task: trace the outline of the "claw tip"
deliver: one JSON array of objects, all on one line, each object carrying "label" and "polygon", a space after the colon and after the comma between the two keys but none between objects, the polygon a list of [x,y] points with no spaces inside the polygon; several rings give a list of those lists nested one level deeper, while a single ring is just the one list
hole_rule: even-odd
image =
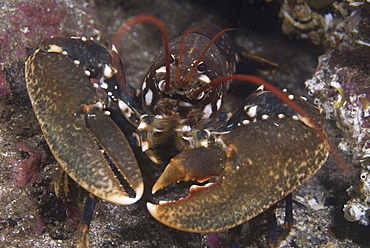
[{"label": "claw tip", "polygon": [[135,189],[136,194],[135,198],[129,197],[125,194],[115,195],[110,197],[109,200],[109,201],[117,204],[126,205],[130,205],[135,203],[142,197],[144,190],[144,186],[145,185],[141,184]]},{"label": "claw tip", "polygon": [[157,205],[153,204],[149,202],[147,202],[147,208],[149,212],[152,216],[156,216],[157,209]]},{"label": "claw tip", "polygon": [[152,194],[154,194],[159,190],[164,187],[168,185],[170,183],[164,184],[157,181],[153,186],[152,189]]}]

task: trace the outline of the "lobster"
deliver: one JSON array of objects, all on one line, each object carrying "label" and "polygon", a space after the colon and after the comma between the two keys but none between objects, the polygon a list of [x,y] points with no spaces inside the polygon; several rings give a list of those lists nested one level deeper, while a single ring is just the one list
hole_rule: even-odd
[{"label": "lobster", "polygon": [[[159,163],[169,155],[170,162],[152,189],[153,193],[170,184],[182,180],[208,181],[201,186],[193,184],[187,197],[174,202],[147,203],[147,208],[154,218],[168,226],[184,231],[204,233],[226,230],[241,224],[266,210],[304,183],[319,170],[326,160],[331,147],[323,130],[324,120],[319,111],[305,100],[281,92],[263,80],[247,75],[233,75],[239,58],[233,42],[226,32],[215,25],[208,23],[191,29],[168,44],[168,37],[163,24],[152,16],[142,15],[130,19],[119,31],[113,43],[111,51],[86,38],[51,38],[43,41],[38,49],[26,61],[26,78],[28,93],[45,138],[56,160],[70,177],[94,196],[118,204],[132,204],[141,198],[144,190],[140,169],[128,140],[116,122],[112,120],[111,113],[118,111],[136,128],[136,142],[152,161]],[[133,24],[143,21],[152,22],[158,26],[164,35],[165,50],[156,57],[145,78],[139,92],[127,83],[117,50],[120,38]],[[219,118],[223,101],[231,80],[251,81],[264,86],[246,98],[241,107],[228,119]],[[119,178],[124,178],[131,189],[122,186]],[[163,146],[173,148],[162,152]]]}]

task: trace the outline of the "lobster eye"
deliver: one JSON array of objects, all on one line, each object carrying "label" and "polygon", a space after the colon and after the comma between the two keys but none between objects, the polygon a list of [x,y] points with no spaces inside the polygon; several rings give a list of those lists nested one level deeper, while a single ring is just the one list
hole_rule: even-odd
[{"label": "lobster eye", "polygon": [[170,63],[172,66],[175,62],[175,55],[171,54],[170,57]]},{"label": "lobster eye", "polygon": [[204,62],[200,62],[197,66],[196,69],[198,73],[202,73],[206,72],[207,68],[207,66]]}]

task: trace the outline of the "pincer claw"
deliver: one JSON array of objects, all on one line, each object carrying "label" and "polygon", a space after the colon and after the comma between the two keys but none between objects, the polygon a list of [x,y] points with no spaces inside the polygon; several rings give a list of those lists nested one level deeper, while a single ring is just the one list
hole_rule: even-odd
[{"label": "pincer claw", "polygon": [[[148,203],[147,207],[152,216],[164,224],[183,231],[204,233],[222,231],[236,226],[252,218],[261,213],[304,183],[323,165],[327,158],[329,150],[328,144],[317,137],[315,131],[300,121],[289,118],[270,118],[266,120],[252,123],[240,127],[227,134],[219,135],[231,152],[227,148],[224,152],[226,156],[223,171],[213,184],[191,187],[188,197],[175,201],[156,204]],[[192,149],[188,151],[188,158],[200,156]],[[291,132],[297,135],[286,135]]]},{"label": "pincer claw", "polygon": [[[132,204],[142,197],[144,188],[140,170],[130,146],[126,138],[116,123],[107,115],[103,111],[106,105],[97,95],[92,80],[100,81],[113,76],[104,69],[111,68],[109,52],[91,41],[73,39],[53,38],[44,41],[41,46],[28,60],[26,64],[26,74],[27,88],[34,110],[39,121],[46,140],[55,158],[69,176],[85,189],[94,195],[104,200],[119,204]],[[125,178],[131,188],[128,193],[119,180]],[[97,60],[93,53],[97,48],[100,52]]]},{"label": "pincer claw", "polygon": [[158,190],[174,182],[177,182],[181,180],[189,181],[190,180],[195,180],[199,182],[203,182],[213,176],[217,176],[221,174],[223,170],[226,159],[226,155],[224,150],[216,146],[208,147],[201,147],[185,151],[172,158],[170,162],[163,173],[154,185],[152,189],[153,194]]},{"label": "pincer claw", "polygon": [[[138,170],[137,163],[131,149],[124,149],[127,148],[131,148],[127,140],[122,134],[120,129],[109,116],[104,115],[102,111],[94,109],[90,111],[89,115],[86,119],[86,126],[88,129],[95,137],[102,149],[101,151],[104,158],[100,161],[103,161],[107,158],[113,163],[118,172],[124,176],[126,180],[135,192],[136,196],[134,197],[129,197],[123,190],[120,185],[115,186],[115,188],[112,187],[111,191],[107,190],[107,196],[105,199],[112,202],[125,205],[134,203],[141,198],[144,188],[141,176],[140,170]],[[110,177],[115,179],[115,175],[110,175],[107,173],[111,172],[110,168],[106,168],[107,175],[103,176],[99,180]],[[91,181],[89,185],[94,184]],[[99,196],[100,198],[104,199],[103,197]],[[90,170],[94,170],[92,167]]]}]

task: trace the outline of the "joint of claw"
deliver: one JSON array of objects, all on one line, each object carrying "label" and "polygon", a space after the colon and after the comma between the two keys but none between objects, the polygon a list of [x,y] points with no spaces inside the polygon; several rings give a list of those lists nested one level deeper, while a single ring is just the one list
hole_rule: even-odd
[{"label": "joint of claw", "polygon": [[237,154],[237,151],[235,146],[231,144],[227,147],[230,148],[226,150],[226,156],[228,159],[232,159],[236,158]]},{"label": "joint of claw", "polygon": [[90,107],[88,105],[84,104],[80,105],[79,111],[81,114],[85,114],[89,112],[90,111]]},{"label": "joint of claw", "polygon": [[95,99],[91,99],[88,104],[84,104],[80,105],[80,106],[79,110],[81,114],[85,114],[89,112],[93,109],[97,109],[101,111],[106,108],[104,101],[98,98],[93,98]]}]

